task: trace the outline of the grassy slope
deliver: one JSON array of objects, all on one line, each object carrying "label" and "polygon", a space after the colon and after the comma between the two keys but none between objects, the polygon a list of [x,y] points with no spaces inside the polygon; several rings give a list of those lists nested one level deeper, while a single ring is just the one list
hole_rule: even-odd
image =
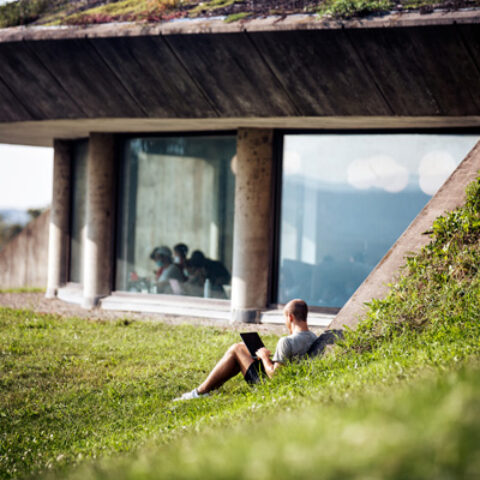
[{"label": "grassy slope", "polygon": [[420,10],[427,13],[435,8],[451,9],[480,6],[480,0],[457,0],[453,3],[449,0],[319,0],[305,0],[301,1],[281,0],[257,2],[242,0],[124,0],[97,2],[92,0],[82,1],[52,0],[20,0],[0,7],[0,28],[21,24],[31,23],[56,25],[65,24],[86,24],[128,21],[155,22],[177,18],[221,15],[226,17],[226,21],[234,21],[254,16],[275,15],[285,15],[297,13],[316,13],[321,16],[328,15],[342,18],[394,11]]},{"label": "grassy slope", "polygon": [[[326,357],[284,368],[273,381],[249,390],[239,377],[211,398],[174,405],[169,399],[200,381],[227,345],[237,338],[235,333],[195,327],[170,328],[155,324],[91,323],[4,309],[0,315],[0,379],[0,477],[7,478],[52,467],[54,478],[61,478],[74,463],[84,463],[69,474],[74,478],[150,479],[157,478],[293,478],[342,478],[357,477],[380,478],[455,478],[479,475],[480,325],[480,181],[469,187],[467,206],[435,222],[433,242],[419,255],[409,259],[404,274],[385,300],[373,302],[367,319]],[[103,457],[99,463],[84,462],[87,457]],[[266,340],[270,348],[276,341],[272,336]]]},{"label": "grassy slope", "polygon": [[77,470],[68,476],[71,480],[90,478],[108,480],[137,479],[264,479],[268,480],[285,479],[385,479],[480,478],[480,413],[478,407],[480,396],[480,371],[476,369],[462,369],[412,383],[408,388],[366,395],[308,406],[305,411],[296,414],[277,412],[273,415],[266,414],[263,420],[253,425],[204,431],[162,447],[145,447],[134,456],[121,457]]}]

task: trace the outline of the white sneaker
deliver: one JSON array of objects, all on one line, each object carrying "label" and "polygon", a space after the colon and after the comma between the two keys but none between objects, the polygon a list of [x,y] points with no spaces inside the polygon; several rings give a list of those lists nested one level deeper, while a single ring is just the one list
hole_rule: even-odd
[{"label": "white sneaker", "polygon": [[199,393],[197,389],[194,389],[193,391],[187,392],[183,394],[179,397],[176,398],[172,401],[177,401],[190,400],[204,397],[209,396],[209,393],[205,393],[203,394]]}]

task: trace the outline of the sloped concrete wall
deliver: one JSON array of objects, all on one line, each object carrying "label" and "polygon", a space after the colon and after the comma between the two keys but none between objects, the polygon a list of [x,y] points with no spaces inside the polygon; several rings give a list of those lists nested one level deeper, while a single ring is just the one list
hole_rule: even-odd
[{"label": "sloped concrete wall", "polygon": [[332,329],[345,328],[343,327],[355,328],[362,316],[366,312],[365,302],[370,302],[373,298],[382,299],[388,291],[388,283],[392,283],[398,276],[400,267],[404,264],[407,255],[417,252],[430,241],[430,236],[424,233],[431,230],[434,220],[448,211],[454,210],[465,202],[465,190],[468,184],[477,178],[480,168],[480,142],[478,142],[441,188],[428,203],[348,301],[328,327]]},{"label": "sloped concrete wall", "polygon": [[49,232],[50,210],[48,210],[41,215],[26,226],[23,231],[7,244],[0,252],[0,288],[39,287],[44,288],[47,284],[48,250],[48,238]]}]

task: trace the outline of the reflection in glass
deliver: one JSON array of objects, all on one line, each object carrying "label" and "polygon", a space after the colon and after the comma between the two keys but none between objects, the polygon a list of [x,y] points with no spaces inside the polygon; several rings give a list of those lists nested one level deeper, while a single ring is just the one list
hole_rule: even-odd
[{"label": "reflection in glass", "polygon": [[83,280],[83,249],[86,224],[86,183],[88,147],[88,140],[74,142],[73,148],[72,163],[72,207],[70,252],[69,281],[82,284]]},{"label": "reflection in glass", "polygon": [[478,140],[478,136],[470,135],[390,134],[346,134],[326,135],[288,135],[284,138],[278,303],[285,303],[292,298],[301,297],[313,306],[340,307],[344,304]]},{"label": "reflection in glass", "polygon": [[232,262],[234,190],[234,178],[230,165],[236,150],[236,138],[232,136],[198,137],[134,138],[125,143],[120,182],[119,241],[117,264],[116,289],[137,292],[198,296],[210,298],[230,298],[230,274]]}]

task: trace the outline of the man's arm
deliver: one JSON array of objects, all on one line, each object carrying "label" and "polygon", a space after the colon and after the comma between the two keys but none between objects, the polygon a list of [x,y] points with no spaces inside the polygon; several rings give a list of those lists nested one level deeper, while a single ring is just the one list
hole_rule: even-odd
[{"label": "man's arm", "polygon": [[272,378],[276,370],[284,365],[279,362],[272,362],[270,358],[271,352],[264,347],[256,351],[257,357],[261,359],[265,370],[269,378]]}]

